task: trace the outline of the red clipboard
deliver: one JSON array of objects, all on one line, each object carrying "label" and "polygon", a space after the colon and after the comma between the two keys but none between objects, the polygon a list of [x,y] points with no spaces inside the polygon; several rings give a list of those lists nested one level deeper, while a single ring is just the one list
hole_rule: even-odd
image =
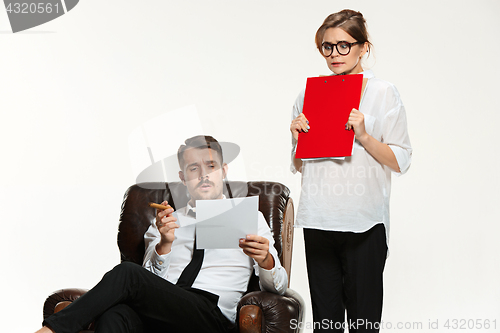
[{"label": "red clipboard", "polygon": [[303,108],[303,112],[309,122],[310,128],[308,132],[300,132],[295,157],[302,159],[317,158],[340,157],[351,156],[354,139],[354,131],[344,129],[353,108],[359,109],[363,84],[363,74],[357,74],[353,75],[340,75],[308,78],[306,86]]}]

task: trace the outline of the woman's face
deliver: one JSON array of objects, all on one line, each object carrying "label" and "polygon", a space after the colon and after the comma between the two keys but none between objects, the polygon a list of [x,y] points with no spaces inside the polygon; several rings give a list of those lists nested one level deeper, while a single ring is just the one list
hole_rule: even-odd
[{"label": "woman's face", "polygon": [[[327,63],[328,68],[335,74],[357,74],[363,71],[361,64],[361,58],[367,51],[367,43],[352,45],[350,51],[347,55],[340,55],[338,52],[336,47],[333,48],[333,52],[330,56],[324,57]],[[358,42],[346,32],[340,28],[330,28],[325,31],[323,38],[323,41],[331,44],[336,44],[340,42],[346,42],[351,43]]]}]

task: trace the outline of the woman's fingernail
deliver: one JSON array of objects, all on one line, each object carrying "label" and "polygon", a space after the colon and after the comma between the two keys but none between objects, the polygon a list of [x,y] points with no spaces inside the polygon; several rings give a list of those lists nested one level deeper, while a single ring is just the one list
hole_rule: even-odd
[{"label": "woman's fingernail", "polygon": [[308,124],[307,129],[310,129],[310,126]]}]

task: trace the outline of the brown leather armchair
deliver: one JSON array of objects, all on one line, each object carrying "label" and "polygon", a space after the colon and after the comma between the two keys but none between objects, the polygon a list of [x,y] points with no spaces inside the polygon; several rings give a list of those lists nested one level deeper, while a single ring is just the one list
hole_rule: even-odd
[{"label": "brown leather armchair", "polygon": [[[143,236],[155,217],[156,210],[147,206],[149,202],[161,202],[166,199],[174,209],[184,207],[189,199],[184,185],[178,181],[168,183],[145,183],[132,186],[126,191],[122,205],[118,235],[118,243],[122,261],[130,261],[142,265],[145,248]],[[302,321],[304,310],[303,302],[300,296],[291,289],[283,296],[259,290],[258,276],[253,275],[250,281],[247,294],[241,299],[238,305],[238,321],[240,332],[299,332],[298,325],[290,325],[292,320],[297,323]],[[259,209],[265,217],[272,231],[280,261],[287,272],[290,280],[293,237],[293,228],[294,212],[293,201],[289,196],[290,190],[285,186],[276,182],[242,182],[232,181],[225,184],[225,197],[259,196]],[[46,299],[43,310],[44,319],[68,305],[87,291],[82,289],[64,289],[55,292]],[[93,331],[92,323],[85,332]]]}]

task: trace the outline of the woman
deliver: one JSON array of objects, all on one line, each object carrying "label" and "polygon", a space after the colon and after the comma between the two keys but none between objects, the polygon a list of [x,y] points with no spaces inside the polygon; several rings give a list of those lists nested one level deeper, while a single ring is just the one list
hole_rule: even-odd
[{"label": "woman", "polygon": [[[369,40],[365,20],[360,12],[344,10],[327,17],[316,33],[316,46],[334,75],[362,74],[367,81],[358,111],[354,108],[349,115],[346,128],[355,132],[353,155],[344,159],[299,160],[295,158],[295,150],[300,132],[314,131],[314,123],[310,123],[302,111],[305,91],[298,96],[294,106],[291,127],[293,148],[291,170],[302,172],[302,187],[297,216],[297,225],[304,228],[305,249],[315,331],[343,331],[344,327],[349,326],[349,332],[378,332],[382,309],[383,287],[382,275],[387,255],[387,239],[389,228],[389,204],[391,173],[402,174],[406,172],[411,162],[411,147],[407,131],[405,110],[397,90],[392,84],[376,78],[370,70],[363,70],[362,60],[369,52],[372,45]],[[333,104],[338,97],[333,90],[329,99]],[[345,310],[348,320],[345,324]]]}]

